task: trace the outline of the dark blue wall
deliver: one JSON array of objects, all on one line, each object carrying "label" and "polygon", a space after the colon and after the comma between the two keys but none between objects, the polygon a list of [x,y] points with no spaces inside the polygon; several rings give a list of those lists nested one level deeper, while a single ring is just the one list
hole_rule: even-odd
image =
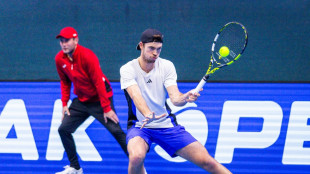
[{"label": "dark blue wall", "polygon": [[308,48],[310,44],[310,1],[304,0],[263,0],[259,1],[247,0],[231,0],[215,1],[197,0],[193,1],[181,0],[113,0],[99,1],[71,0],[67,1],[12,0],[8,1],[0,1],[0,80],[58,80],[54,62],[54,56],[60,49],[59,44],[55,37],[64,26],[72,26],[76,28],[80,36],[80,44],[92,49],[98,56],[104,72],[112,80],[119,81],[119,68],[128,61],[138,56],[139,52],[134,49],[142,33],[146,28],[151,27],[161,30],[165,37],[164,47],[161,56],[174,61],[178,74],[179,80],[188,81],[198,81],[205,72],[209,59],[212,40],[219,29],[226,23],[230,21],[239,21],[247,27],[249,34],[249,43],[243,57],[236,63],[213,76],[210,80],[217,81],[247,81],[256,82],[261,81],[310,82],[310,74],[308,68],[310,64],[308,59],[310,52]]}]

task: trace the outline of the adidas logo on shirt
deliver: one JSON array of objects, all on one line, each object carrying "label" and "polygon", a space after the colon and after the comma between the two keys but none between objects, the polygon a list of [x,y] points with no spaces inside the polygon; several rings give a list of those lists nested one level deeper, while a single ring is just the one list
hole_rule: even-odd
[{"label": "adidas logo on shirt", "polygon": [[151,79],[150,79],[146,82],[148,83],[152,83]]}]

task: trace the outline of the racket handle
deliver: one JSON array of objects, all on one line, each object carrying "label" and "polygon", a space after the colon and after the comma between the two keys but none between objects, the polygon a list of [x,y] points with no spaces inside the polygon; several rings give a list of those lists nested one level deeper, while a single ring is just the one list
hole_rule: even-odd
[{"label": "racket handle", "polygon": [[194,90],[194,93],[199,93],[200,89],[204,86],[207,81],[209,77],[209,75],[205,75],[207,76],[204,76],[197,86]]}]

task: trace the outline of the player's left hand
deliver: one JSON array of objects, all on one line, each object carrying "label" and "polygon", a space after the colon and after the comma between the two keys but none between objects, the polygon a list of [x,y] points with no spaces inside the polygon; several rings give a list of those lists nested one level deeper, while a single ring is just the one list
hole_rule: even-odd
[{"label": "player's left hand", "polygon": [[106,113],[103,113],[103,116],[106,124],[108,120],[106,119],[109,119],[115,123],[118,124],[119,122],[119,120],[116,114],[113,110],[110,111]]},{"label": "player's left hand", "polygon": [[142,121],[144,122],[140,129],[141,129],[147,124],[153,121],[161,118],[167,115],[165,114],[161,114],[163,115],[156,116],[154,112],[152,112],[152,113],[144,117],[146,118]]}]

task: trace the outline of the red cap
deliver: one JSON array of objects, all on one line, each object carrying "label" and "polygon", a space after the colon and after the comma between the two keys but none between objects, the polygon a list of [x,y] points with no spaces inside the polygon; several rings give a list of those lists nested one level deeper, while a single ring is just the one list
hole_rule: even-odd
[{"label": "red cap", "polygon": [[65,27],[65,29],[64,27],[56,37],[58,39],[60,37],[66,38],[67,39],[74,38],[78,37],[78,34],[76,30],[72,27]]}]

